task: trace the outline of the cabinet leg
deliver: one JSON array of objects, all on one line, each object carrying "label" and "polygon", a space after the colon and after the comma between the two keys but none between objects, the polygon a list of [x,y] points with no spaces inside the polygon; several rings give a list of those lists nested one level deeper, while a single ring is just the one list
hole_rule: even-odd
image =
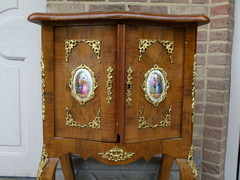
[{"label": "cabinet leg", "polygon": [[172,167],[174,160],[174,158],[168,155],[164,154],[163,154],[161,158],[160,168],[159,171],[158,180],[169,180],[170,175]]},{"label": "cabinet leg", "polygon": [[49,158],[47,164],[43,167],[42,172],[40,176],[39,178],[38,176],[38,180],[55,180],[55,177],[56,167],[59,160],[59,158]]},{"label": "cabinet leg", "polygon": [[67,154],[63,155],[60,159],[61,165],[65,180],[75,180],[74,172],[71,159],[70,154]]},{"label": "cabinet leg", "polygon": [[180,180],[192,180],[197,179],[197,173],[195,173],[196,171],[195,167],[191,167],[189,163],[187,161],[189,160],[185,159],[178,159],[176,160],[179,167],[180,176]]}]

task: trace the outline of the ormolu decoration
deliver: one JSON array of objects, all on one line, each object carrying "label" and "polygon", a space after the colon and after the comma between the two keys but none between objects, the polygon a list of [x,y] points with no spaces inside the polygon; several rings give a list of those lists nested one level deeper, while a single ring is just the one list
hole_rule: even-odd
[{"label": "ormolu decoration", "polygon": [[196,64],[196,54],[194,55],[193,68],[193,74],[192,89],[192,122],[194,122],[195,116],[195,96],[196,82],[196,69],[197,71]]},{"label": "ormolu decoration", "polygon": [[197,177],[198,175],[196,167],[193,156],[193,144],[190,148],[188,156],[187,162],[191,168],[192,170],[193,175],[194,173],[194,178],[197,180]]},{"label": "ormolu decoration", "polygon": [[42,153],[40,162],[37,175],[37,179],[39,180],[40,178],[42,173],[44,172],[43,169],[45,167],[49,160],[48,159],[48,153],[46,151],[45,144],[43,144]]},{"label": "ormolu decoration", "polygon": [[159,106],[157,105],[162,102],[166,97],[167,95],[167,91],[170,85],[169,84],[167,77],[167,73],[161,68],[156,64],[155,63],[154,67],[149,70],[145,73],[144,78],[145,79],[143,83],[142,88],[145,94],[145,99],[150,103],[155,106]]},{"label": "ormolu decoration", "polygon": [[84,64],[82,64],[76,68],[71,72],[71,76],[69,84],[69,86],[71,89],[71,95],[81,104],[79,105],[83,105],[87,102],[93,99],[95,95],[95,90],[98,86],[98,85],[95,79],[95,73],[89,67]]},{"label": "ormolu decoration", "polygon": [[45,73],[44,58],[43,54],[42,52],[41,61],[41,79],[42,83],[41,81],[42,91],[42,120],[45,121],[45,86],[46,88],[45,79]]},{"label": "ormolu decoration", "polygon": [[147,129],[154,128],[163,127],[167,127],[171,126],[171,107],[170,105],[168,112],[164,118],[157,124],[153,125],[148,123],[146,119],[143,115],[143,113],[141,109],[139,107],[139,116],[138,129]]},{"label": "ormolu decoration", "polygon": [[77,43],[84,43],[89,45],[97,56],[97,58],[99,61],[100,64],[101,62],[100,54],[101,48],[101,42],[97,40],[66,40],[65,43],[66,57],[65,57],[67,62],[69,61],[69,57],[71,52],[73,51],[71,50],[79,44]]},{"label": "ormolu decoration", "polygon": [[154,40],[143,39],[139,40],[139,59],[138,59],[140,62],[143,54],[146,50],[146,49],[157,42],[163,46],[163,48],[164,46],[169,55],[170,63],[173,63],[173,57],[174,43],[173,41],[163,40]]},{"label": "ormolu decoration", "polygon": [[152,40],[143,39],[139,40],[139,59],[137,60],[141,61],[142,56],[144,52],[145,52],[147,48],[156,42],[156,40]]},{"label": "ormolu decoration", "polygon": [[162,44],[164,46],[168,53],[170,58],[170,63],[173,63],[173,56],[174,42],[173,41],[159,40],[158,42]]},{"label": "ormolu decoration", "polygon": [[132,101],[132,97],[131,99],[132,93],[132,78],[133,80],[132,76],[133,70],[129,64],[129,66],[127,71],[127,75],[126,90],[126,102],[129,107]]},{"label": "ormolu decoration", "polygon": [[99,129],[102,127],[100,126],[101,120],[101,110],[99,107],[97,115],[94,120],[93,120],[86,125],[82,125],[75,121],[70,113],[70,111],[68,107],[66,107],[66,124],[64,125],[71,127],[87,128],[94,129]]},{"label": "ormolu decoration", "polygon": [[107,91],[107,95],[106,100],[109,105],[111,104],[112,99],[112,95],[113,81],[112,82],[113,77],[112,75],[113,69],[110,65],[107,70],[108,73],[107,78],[106,87]]},{"label": "ormolu decoration", "polygon": [[122,149],[116,146],[115,147],[108,151],[104,152],[101,152],[97,154],[99,155],[106,159],[110,161],[115,161],[115,162],[119,161],[123,161],[132,157],[135,153],[133,152],[126,152]]}]

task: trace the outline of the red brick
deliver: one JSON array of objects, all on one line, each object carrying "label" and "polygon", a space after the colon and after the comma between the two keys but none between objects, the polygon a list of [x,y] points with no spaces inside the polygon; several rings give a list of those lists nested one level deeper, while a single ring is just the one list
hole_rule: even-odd
[{"label": "red brick", "polygon": [[191,6],[187,5],[189,6],[176,6],[170,7],[170,13],[173,14],[203,14],[208,15],[208,7],[206,6]]},{"label": "red brick", "polygon": [[[198,146],[202,146],[202,137],[195,137],[197,136],[193,137],[193,143],[194,147]],[[194,149],[194,154],[196,154],[196,152]]]},{"label": "red brick", "polygon": [[194,124],[198,125],[202,125],[203,124],[204,116],[203,114],[196,114],[195,112],[195,117]]},{"label": "red brick", "polygon": [[228,68],[208,68],[207,71],[207,76],[210,77],[225,78],[229,77],[230,73]]},{"label": "red brick", "polygon": [[208,44],[197,44],[197,52],[200,53],[206,53],[207,45]]},{"label": "red brick", "polygon": [[231,61],[230,56],[224,55],[219,56],[221,55],[211,55],[213,56],[208,56],[208,65],[229,65]]},{"label": "red brick", "polygon": [[207,174],[203,173],[202,174],[202,178],[200,179],[205,180],[224,180],[224,173],[223,172],[220,174],[213,174],[205,173]]},{"label": "red brick", "polygon": [[203,160],[214,163],[218,163],[219,164],[224,160],[225,156],[225,150],[224,150],[220,152],[212,151],[204,151],[203,154]]},{"label": "red brick", "polygon": [[222,129],[218,129],[205,127],[203,131],[203,133],[204,137],[205,137],[217,140],[221,140],[226,138],[227,130],[227,128],[226,127]]},{"label": "red brick", "polygon": [[52,4],[48,4],[46,5],[47,7],[47,12],[50,13],[75,13],[84,12],[85,10],[85,6],[82,4],[67,4],[61,3],[57,4],[56,3]]},{"label": "red brick", "polygon": [[215,41],[219,40],[220,41],[224,41],[231,40],[231,36],[232,37],[230,32],[226,30],[224,31],[214,31],[210,33],[210,41]]},{"label": "red brick", "polygon": [[167,3],[188,3],[188,0],[151,0],[151,2],[161,2],[164,3],[162,2]]},{"label": "red brick", "polygon": [[226,148],[226,139],[221,140],[219,141],[220,140],[210,139],[205,139],[204,137],[203,141],[203,145],[204,147],[202,148],[207,149],[217,151],[219,152]]},{"label": "red brick", "polygon": [[221,44],[217,43],[219,44],[210,44],[209,47],[209,52],[212,53],[218,53],[216,52],[223,53],[230,53],[231,51],[229,44]]},{"label": "red brick", "polygon": [[230,81],[228,80],[208,80],[207,83],[207,87],[208,89],[223,90],[228,90],[230,87]]},{"label": "red brick", "polygon": [[204,78],[205,74],[205,68],[202,66],[197,66],[196,76],[199,77]]},{"label": "red brick", "polygon": [[136,12],[150,13],[159,14],[167,14],[167,7],[165,6],[148,6],[132,5],[127,6],[129,7],[129,11]]},{"label": "red brick", "polygon": [[[226,115],[226,114],[228,111],[228,107],[227,105],[211,104],[207,104],[206,107],[206,111],[205,109],[206,114],[219,115]],[[207,100],[208,102],[208,99]]]},{"label": "red brick", "polygon": [[211,29],[215,29],[226,28],[230,28],[228,27],[232,28],[232,22],[229,17],[223,17],[225,18],[212,19],[210,25]]},{"label": "red brick", "polygon": [[195,101],[203,101],[204,99],[204,92],[201,90],[197,91],[196,90],[195,97]]},{"label": "red brick", "polygon": [[212,0],[212,3],[216,3],[225,2],[232,2],[234,0]]},{"label": "red brick", "polygon": [[223,172],[224,168],[224,163],[218,164],[214,164],[206,162],[203,162],[202,165],[202,171],[207,173],[216,174],[221,174]]},{"label": "red brick", "polygon": [[195,105],[195,112],[198,113],[203,113],[203,104],[199,104],[197,102]]},{"label": "red brick", "polygon": [[202,126],[198,126],[194,125],[193,130],[193,136],[198,137],[202,137],[203,133],[203,127]]},{"label": "red brick", "polygon": [[113,11],[125,11],[125,5],[89,5],[89,12],[93,12],[106,11],[106,12]]},{"label": "red brick", "polygon": [[109,2],[147,2],[147,0],[109,0]]},{"label": "red brick", "polygon": [[227,126],[228,121],[228,117],[226,116],[221,117],[215,116],[206,115],[205,119],[204,121],[205,125],[210,126],[217,127],[221,128],[219,127],[223,127]]},{"label": "red brick", "polygon": [[228,92],[207,92],[207,97],[206,97],[208,102],[214,102],[223,103],[228,102],[229,94]]},{"label": "red brick", "polygon": [[197,65],[205,65],[206,60],[206,56],[204,55],[197,55]]},{"label": "red brick", "polygon": [[208,4],[209,2],[209,0],[192,0],[192,3],[197,4]]},{"label": "red brick", "polygon": [[204,87],[204,80],[197,79],[196,82],[196,89],[203,89]]},{"label": "red brick", "polygon": [[207,39],[207,32],[205,31],[198,31],[197,36],[197,40],[200,41],[206,41]]},{"label": "red brick", "polygon": [[211,16],[222,15],[229,15],[230,11],[230,6],[228,5],[221,5],[219,6],[211,7],[211,11],[210,12]]}]

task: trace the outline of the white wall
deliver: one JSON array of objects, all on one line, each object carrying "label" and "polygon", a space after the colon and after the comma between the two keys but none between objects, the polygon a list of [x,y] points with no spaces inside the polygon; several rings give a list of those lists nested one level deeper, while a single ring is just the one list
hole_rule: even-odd
[{"label": "white wall", "polygon": [[228,180],[235,180],[236,178],[238,154],[239,133],[240,131],[240,0],[236,0],[235,3],[235,23],[233,41],[232,61],[231,68],[231,84],[230,97],[229,118],[228,128],[227,145],[226,157],[225,168],[225,179]]}]

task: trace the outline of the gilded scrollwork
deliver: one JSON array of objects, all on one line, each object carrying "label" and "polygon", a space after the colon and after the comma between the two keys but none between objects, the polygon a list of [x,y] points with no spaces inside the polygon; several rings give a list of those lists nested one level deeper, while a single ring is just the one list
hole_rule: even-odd
[{"label": "gilded scrollwork", "polygon": [[194,122],[195,116],[195,96],[196,82],[196,69],[197,71],[196,64],[196,54],[194,55],[193,68],[193,74],[192,89],[192,122]]},{"label": "gilded scrollwork", "polygon": [[107,80],[106,84],[107,94],[106,100],[109,105],[111,104],[112,99],[112,95],[113,81],[112,82],[113,77],[112,74],[113,70],[112,66],[109,65],[108,69],[107,70],[108,74],[107,75]]},{"label": "gilded scrollwork", "polygon": [[47,154],[45,144],[43,144],[42,153],[40,162],[37,175],[37,179],[39,180],[41,176],[42,173],[44,172],[43,169],[49,161],[48,158],[48,152]]},{"label": "gilded scrollwork", "polygon": [[89,45],[97,56],[97,58],[99,61],[100,64],[101,62],[100,54],[101,50],[101,42],[98,40],[66,40],[65,43],[65,49],[66,53],[65,58],[67,63],[69,60],[70,53],[73,51],[71,50],[79,44],[77,43],[84,43]]},{"label": "gilded scrollwork", "polygon": [[167,95],[167,91],[170,86],[170,84],[167,78],[167,73],[161,68],[156,64],[155,63],[154,67],[147,71],[144,75],[144,81],[142,85],[142,90],[144,91],[145,95],[145,99],[154,106],[156,107],[157,106],[165,99]]},{"label": "gilded scrollwork", "polygon": [[95,94],[95,90],[98,86],[98,85],[95,79],[95,74],[93,70],[91,68],[84,64],[81,64],[81,65],[75,68],[71,73],[71,77],[69,82],[69,86],[71,89],[71,93],[72,97],[80,103],[80,105],[83,105],[94,98]]},{"label": "gilded scrollwork", "polygon": [[167,51],[169,55],[170,63],[173,63],[173,57],[174,43],[173,41],[161,40],[157,41],[164,46]]},{"label": "gilded scrollwork", "polygon": [[46,88],[45,79],[45,73],[44,58],[43,54],[42,52],[41,60],[40,65],[41,63],[41,78],[42,94],[42,120],[45,121],[45,86]]},{"label": "gilded scrollwork", "polygon": [[83,125],[80,124],[74,120],[72,115],[71,114],[69,109],[67,105],[66,107],[66,124],[64,125],[71,127],[87,128],[94,129],[100,129],[101,127],[100,122],[101,124],[101,110],[99,107],[97,114],[97,115],[94,120],[93,120],[87,124]]},{"label": "gilded scrollwork", "polygon": [[148,48],[153,44],[155,44],[157,42],[163,46],[166,50],[169,55],[170,63],[173,63],[173,55],[174,47],[174,43],[173,41],[165,40],[154,40],[144,39],[140,39],[139,42],[139,57],[138,59],[140,63],[143,54],[146,50]]},{"label": "gilded scrollwork", "polygon": [[131,99],[132,93],[132,82],[133,78],[132,76],[133,70],[131,66],[129,65],[127,72],[127,76],[126,89],[126,102],[129,107],[132,101],[132,97]]},{"label": "gilded scrollwork", "polygon": [[130,158],[134,155],[135,155],[135,152],[126,152],[122,149],[116,146],[115,147],[105,152],[101,152],[97,154],[103,157],[101,158],[104,158],[110,161],[118,162],[119,161],[123,161]]},{"label": "gilded scrollwork", "polygon": [[193,151],[193,144],[190,148],[187,161],[188,165],[191,167],[192,171],[193,175],[194,173],[194,178],[197,180],[198,173],[196,167],[194,160],[194,158],[193,154],[194,156]]},{"label": "gilded scrollwork", "polygon": [[139,59],[137,60],[141,61],[142,56],[144,52],[145,52],[147,48],[151,46],[152,44],[156,43],[156,40],[141,39],[140,41],[139,39]]},{"label": "gilded scrollwork", "polygon": [[151,129],[161,127],[170,127],[171,125],[171,107],[172,109],[171,105],[168,110],[168,112],[163,119],[164,120],[162,120],[158,123],[153,125],[147,122],[146,118],[143,115],[143,113],[141,109],[139,107],[138,113],[139,111],[139,116],[138,129]]}]

